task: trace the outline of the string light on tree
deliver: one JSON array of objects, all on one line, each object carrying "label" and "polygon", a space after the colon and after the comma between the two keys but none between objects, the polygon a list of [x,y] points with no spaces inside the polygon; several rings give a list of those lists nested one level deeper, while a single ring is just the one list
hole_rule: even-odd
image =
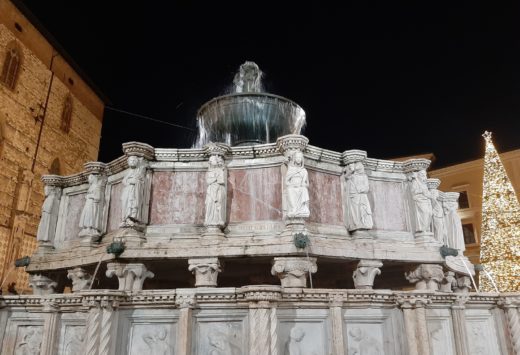
[{"label": "string light on tree", "polygon": [[[500,292],[515,291],[520,291],[520,205],[514,190],[492,141],[491,132],[486,131],[483,135],[485,142],[482,218],[480,259],[484,269],[493,277]],[[485,291],[494,291],[494,287],[485,272],[480,272],[480,290]]]}]

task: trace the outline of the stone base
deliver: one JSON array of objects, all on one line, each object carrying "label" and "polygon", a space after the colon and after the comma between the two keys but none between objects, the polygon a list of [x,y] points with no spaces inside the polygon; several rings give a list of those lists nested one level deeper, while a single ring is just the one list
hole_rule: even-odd
[{"label": "stone base", "polygon": [[416,244],[418,244],[428,246],[439,246],[439,247],[443,245],[442,243],[438,241],[434,238],[434,234],[430,232],[416,232],[415,235],[415,240]]},{"label": "stone base", "polygon": [[307,234],[307,230],[305,226],[305,220],[302,218],[286,218],[285,221],[285,227],[281,234],[282,237],[290,237],[292,238],[295,234],[300,233]]},{"label": "stone base", "polygon": [[354,239],[374,239],[374,237],[370,232],[369,230],[357,230],[350,232],[350,233]]},{"label": "stone base", "polygon": [[219,244],[227,239],[226,236],[219,227],[214,226],[216,227],[210,226],[212,227],[206,227],[205,230],[201,236],[200,241],[201,245],[207,246],[208,245],[214,245]]},{"label": "stone base", "polygon": [[38,245],[35,255],[42,256],[50,253],[54,251],[55,249],[51,242],[39,242]]},{"label": "stone base", "polygon": [[133,247],[136,246],[141,246],[146,240],[145,235],[141,232],[133,228],[125,227],[117,231],[113,238],[114,241],[119,241],[123,242],[127,246]]}]

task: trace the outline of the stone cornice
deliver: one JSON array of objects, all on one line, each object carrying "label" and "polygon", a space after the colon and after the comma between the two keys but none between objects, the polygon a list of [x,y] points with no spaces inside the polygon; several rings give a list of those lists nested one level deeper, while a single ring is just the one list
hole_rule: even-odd
[{"label": "stone cornice", "polygon": [[145,143],[137,142],[128,142],[122,144],[123,151],[126,156],[135,156],[142,157],[148,160],[154,159],[155,150],[152,146]]}]

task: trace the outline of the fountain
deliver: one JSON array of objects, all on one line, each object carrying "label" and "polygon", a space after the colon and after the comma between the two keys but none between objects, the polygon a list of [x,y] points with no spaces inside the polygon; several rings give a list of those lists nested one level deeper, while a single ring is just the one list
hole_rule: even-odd
[{"label": "fountain", "polygon": [[234,93],[217,97],[202,105],[197,114],[198,134],[195,146],[201,147],[210,142],[218,142],[225,143],[231,146],[251,145],[275,142],[278,137],[289,134],[300,134],[305,124],[305,112],[301,107],[292,101],[283,97],[263,92],[261,83],[262,73],[257,64],[247,60],[239,69],[234,79]]},{"label": "fountain", "polygon": [[261,91],[261,72],[256,64],[246,61],[234,78],[235,93],[211,100],[200,109],[198,148],[155,148],[142,142],[123,143],[123,156],[109,163],[88,162],[83,172],[69,176],[46,175],[42,179],[49,193],[44,204],[60,206],[50,211],[38,231],[39,248],[31,258],[18,259],[16,266],[26,268],[34,295],[0,296],[0,339],[3,354],[36,353],[47,354],[76,354],[80,348],[87,354],[330,354],[498,354],[520,353],[519,294],[480,293],[471,291],[475,269],[465,256],[462,227],[457,210],[458,193],[438,191],[440,180],[427,178],[428,159],[412,159],[402,162],[376,159],[359,150],[336,152],[310,145],[307,138],[299,134],[306,118],[302,109],[289,100]]}]

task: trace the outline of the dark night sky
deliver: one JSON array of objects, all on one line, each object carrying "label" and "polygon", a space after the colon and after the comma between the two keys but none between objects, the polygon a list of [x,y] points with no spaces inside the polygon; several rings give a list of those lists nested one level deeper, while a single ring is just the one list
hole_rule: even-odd
[{"label": "dark night sky", "polygon": [[[197,108],[204,102],[225,92],[238,66],[246,60],[256,61],[264,72],[267,91],[290,98],[306,109],[308,123],[305,134],[313,145],[333,150],[366,149],[370,157],[386,158],[432,152],[438,157],[436,167],[483,157],[482,131],[492,129],[499,152],[520,148],[520,40],[513,16],[519,12],[510,7],[477,7],[476,3],[402,2],[387,1],[383,6],[364,1],[333,7],[322,4],[281,6],[282,2],[245,2],[232,6],[220,1],[209,7],[202,2],[188,1],[149,2],[83,1],[54,1],[24,0],[26,5],[109,98],[114,107],[194,128]],[[100,160],[107,161],[121,155],[121,142],[133,140],[146,142],[158,147],[190,147],[195,136],[190,131],[131,117],[106,110],[101,143]]]}]

